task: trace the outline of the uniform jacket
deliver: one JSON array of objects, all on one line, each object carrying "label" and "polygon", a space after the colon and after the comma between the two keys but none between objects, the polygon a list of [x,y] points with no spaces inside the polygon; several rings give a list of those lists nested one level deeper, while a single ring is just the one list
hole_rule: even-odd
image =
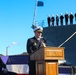
[{"label": "uniform jacket", "polygon": [[44,43],[46,43],[46,42],[43,37],[42,39],[41,37],[40,41],[38,40],[34,37],[30,38],[27,40],[27,50],[28,54],[30,54],[37,50],[41,47],[44,47]]}]

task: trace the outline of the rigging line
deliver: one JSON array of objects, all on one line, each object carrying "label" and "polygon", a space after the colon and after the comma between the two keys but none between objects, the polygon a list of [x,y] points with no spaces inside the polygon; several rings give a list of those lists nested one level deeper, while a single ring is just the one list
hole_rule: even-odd
[{"label": "rigging line", "polygon": [[57,47],[60,47],[72,38],[76,33],[76,31],[67,39],[60,45]]}]

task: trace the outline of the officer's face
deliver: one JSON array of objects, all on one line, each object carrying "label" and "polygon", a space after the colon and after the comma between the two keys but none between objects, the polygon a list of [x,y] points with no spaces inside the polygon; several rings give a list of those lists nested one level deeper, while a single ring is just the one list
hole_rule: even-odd
[{"label": "officer's face", "polygon": [[34,32],[36,37],[39,38],[42,36],[42,32],[34,31],[36,32]]}]

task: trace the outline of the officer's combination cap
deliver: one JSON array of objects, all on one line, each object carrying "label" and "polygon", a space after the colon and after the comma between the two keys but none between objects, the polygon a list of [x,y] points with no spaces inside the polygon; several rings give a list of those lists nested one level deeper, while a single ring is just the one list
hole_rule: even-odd
[{"label": "officer's combination cap", "polygon": [[43,32],[43,28],[40,26],[36,26],[34,29],[34,31],[41,32]]}]

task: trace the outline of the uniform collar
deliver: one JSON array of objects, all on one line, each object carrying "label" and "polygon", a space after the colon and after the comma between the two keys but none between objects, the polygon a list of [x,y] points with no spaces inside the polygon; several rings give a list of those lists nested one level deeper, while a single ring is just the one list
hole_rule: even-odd
[{"label": "uniform collar", "polygon": [[40,41],[41,38],[38,38],[34,36],[35,39]]}]

